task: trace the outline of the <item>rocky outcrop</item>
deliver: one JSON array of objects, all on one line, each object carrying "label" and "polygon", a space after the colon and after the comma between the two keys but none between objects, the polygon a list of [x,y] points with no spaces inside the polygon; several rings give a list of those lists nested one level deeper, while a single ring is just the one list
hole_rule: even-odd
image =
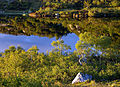
[{"label": "rocky outcrop", "polygon": [[92,78],[92,76],[87,74],[82,74],[84,73],[79,72],[72,82],[72,84],[80,82],[84,82],[88,80],[91,80]]}]

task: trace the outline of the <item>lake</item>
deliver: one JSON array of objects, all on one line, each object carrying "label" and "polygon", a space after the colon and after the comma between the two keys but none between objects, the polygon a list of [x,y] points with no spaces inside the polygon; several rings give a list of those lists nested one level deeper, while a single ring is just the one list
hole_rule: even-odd
[{"label": "lake", "polygon": [[[46,37],[42,37],[31,35],[32,36],[18,35],[18,36],[6,34],[0,34],[0,52],[3,52],[4,50],[9,48],[9,46],[15,46],[17,47],[19,45],[25,49],[26,50],[30,48],[31,48],[31,47],[36,45],[39,49],[39,52],[44,52],[45,54],[47,50],[50,51],[54,48],[51,46],[52,41],[56,41],[56,38],[55,37],[51,38]],[[61,37],[62,40],[63,38],[64,42],[65,43],[70,46],[72,47],[70,48],[72,48],[70,52],[73,52],[75,49],[75,45],[79,39],[78,36],[73,33],[71,34],[69,34],[66,36]]]},{"label": "lake", "polygon": [[6,26],[0,26],[0,52],[2,52],[6,49],[13,45],[17,47],[19,45],[25,49],[26,50],[35,45],[39,48],[39,52],[43,52],[50,51],[54,48],[51,45],[52,41],[63,39],[65,44],[69,45],[73,49],[69,52],[74,52],[72,51],[76,50],[75,45],[79,39],[79,34],[87,32],[89,32],[96,36],[96,37],[99,36],[103,35],[107,37],[111,37],[112,39],[111,46],[114,48],[119,47],[120,41],[120,20],[115,18],[95,18],[79,19],[65,19],[61,18],[57,19],[45,18],[44,19],[40,18],[20,17],[1,17],[0,20],[0,24],[8,25]]},{"label": "lake", "polygon": [[[50,87],[52,87],[51,83],[52,85],[55,81],[55,87],[56,83],[65,86],[67,86],[66,83],[70,86],[72,85],[71,82],[73,83],[75,77],[81,74],[77,73],[83,73],[83,75],[92,76],[92,82],[94,80],[98,82],[106,82],[105,85],[110,81],[110,85],[115,79],[116,82],[119,81],[120,71],[120,18],[97,18],[75,19],[61,18],[57,19],[53,18],[54,19],[48,18],[41,18],[19,17],[1,17],[0,20],[0,68],[0,73],[2,81],[2,85],[6,86],[10,85],[12,87],[16,85],[21,87],[29,85],[34,87],[35,85],[39,86],[43,85],[44,86],[49,86],[46,84],[50,84]],[[69,45],[73,50],[65,50],[69,49]],[[36,47],[36,45],[39,49],[39,52]],[[90,84],[92,83],[87,83]]]}]

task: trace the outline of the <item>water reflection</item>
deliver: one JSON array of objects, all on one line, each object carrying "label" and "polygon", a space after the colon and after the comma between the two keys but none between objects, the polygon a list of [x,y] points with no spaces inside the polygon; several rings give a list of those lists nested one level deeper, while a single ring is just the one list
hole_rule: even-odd
[{"label": "water reflection", "polygon": [[0,26],[0,32],[2,33],[16,35],[25,35],[29,36],[32,35],[36,35],[42,37],[50,37],[48,38],[56,37],[56,39],[57,39],[63,36],[64,35],[68,35],[66,34],[70,33],[68,29],[66,27],[62,26],[62,24],[57,22],[57,20],[55,23],[51,21],[51,19],[46,20],[42,19],[28,18],[30,17],[26,18],[17,17],[13,18],[1,18],[5,20],[1,21],[0,20],[1,24],[7,25],[9,26]]},{"label": "water reflection", "polygon": [[[44,54],[47,50],[50,51],[53,47],[51,45],[52,41],[56,41],[56,38],[55,37],[51,38],[45,37],[34,36],[34,35],[29,36],[19,35],[17,36],[5,34],[0,34],[0,52],[3,52],[6,48],[7,50],[9,46],[13,45],[17,47],[19,45],[25,49],[26,50],[35,45],[39,48],[39,52],[44,52]],[[72,49],[71,51],[75,50],[75,45],[79,38],[78,37],[78,36],[73,33],[71,34],[66,35],[68,36],[62,36],[64,37],[60,38],[64,40],[66,44],[70,45]]]},{"label": "water reflection", "polygon": [[[99,38],[103,37],[110,38],[111,40],[109,49],[113,48],[115,50],[119,51],[120,39],[120,20],[115,18],[107,19],[109,18],[101,18],[103,19],[97,18],[91,18],[78,20],[72,19],[61,19],[63,18],[58,19],[54,19],[46,18],[44,19],[24,17],[16,17],[12,18],[1,18],[0,24],[6,24],[9,26],[0,26],[0,33],[3,33],[1,37],[5,37],[0,39],[1,49],[3,46],[2,42],[4,41],[5,44],[10,44],[5,46],[9,47],[7,46],[11,45],[20,45],[24,48],[27,49],[33,45],[37,45],[40,50],[40,52],[43,52],[48,49],[49,50],[52,48],[50,44],[53,41],[57,39],[62,38],[65,42],[66,43],[72,45],[70,46],[75,46],[76,41],[77,42],[79,34],[83,34],[86,32],[87,32],[86,34],[89,34],[93,36],[92,38],[94,44],[105,43],[107,42],[101,42],[100,43]],[[94,38],[97,38],[99,40],[95,41],[93,40]],[[13,34],[11,35],[3,35],[5,34]],[[12,36],[14,35],[18,35],[20,36]],[[90,37],[89,37],[85,39],[88,39],[88,41]],[[72,47],[73,49],[76,47]],[[23,35],[24,36],[21,36],[19,35]],[[72,43],[73,41],[74,45]],[[105,44],[101,44],[103,45]],[[2,48],[1,50],[3,50]],[[5,50],[5,47],[4,48]]]}]

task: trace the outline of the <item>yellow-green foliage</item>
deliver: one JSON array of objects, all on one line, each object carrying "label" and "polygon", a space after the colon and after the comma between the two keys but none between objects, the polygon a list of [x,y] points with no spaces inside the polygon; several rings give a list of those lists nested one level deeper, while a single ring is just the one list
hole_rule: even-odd
[{"label": "yellow-green foliage", "polygon": [[[79,70],[80,67],[76,61],[76,56],[73,55],[65,56],[64,55],[58,56],[59,54],[46,55],[36,52],[39,50],[35,47],[33,47],[28,50],[29,51],[19,50],[15,49],[14,51],[9,50],[8,52],[2,54],[2,56],[0,58],[0,73],[2,80],[0,82],[3,86],[7,86],[9,85],[13,87],[18,85],[23,87],[25,85],[30,85],[28,84],[34,85],[38,82],[39,82],[38,85],[44,85],[44,82],[50,82],[51,84],[57,81],[59,81],[63,83],[71,83],[72,80]],[[15,84],[14,82],[15,80]],[[41,83],[42,81],[43,83]]]},{"label": "yellow-green foliage", "polygon": [[88,16],[92,17],[95,16],[99,15],[100,17],[100,14],[114,14],[115,16],[115,14],[119,15],[120,11],[120,7],[116,7],[106,8],[100,8],[94,7],[89,9],[88,10]]},{"label": "yellow-green foliage", "polygon": [[[60,51],[63,51],[67,50],[69,47],[64,44],[63,41],[55,41],[51,44],[56,48],[58,48],[58,51],[49,52],[48,54],[38,53],[38,48],[35,46],[26,51],[21,48],[20,46],[16,48],[14,46],[8,47],[10,48],[4,51],[0,57],[0,87],[4,86],[7,87],[14,87],[18,86],[25,87],[38,87],[42,86],[47,87],[47,86],[52,87],[56,85],[62,86],[66,86],[70,87],[72,86],[76,86],[76,84],[74,85],[70,84],[78,72],[86,73],[92,75],[94,80],[99,82],[94,84],[98,85],[96,87],[109,86],[114,85],[119,87],[119,81],[112,82],[112,80],[116,80],[119,79],[120,75],[120,71],[119,42],[120,42],[119,35],[120,35],[119,31],[119,27],[120,23],[119,20],[105,19],[95,19],[91,18],[82,20],[81,21],[64,19],[59,19],[59,21],[56,19],[40,19],[36,20],[31,18],[26,19],[27,23],[25,24],[17,21],[24,21],[18,18],[15,18],[11,23],[14,28],[16,28],[12,31],[16,30],[15,34],[19,34],[19,30],[23,31],[24,29],[23,24],[26,27],[28,32],[25,34],[29,35],[33,34],[37,35],[36,31],[37,32],[42,32],[41,28],[44,26],[45,28],[50,30],[56,32],[55,30],[62,32],[67,32],[67,30],[65,31],[60,31],[63,29],[61,28],[65,29],[70,26],[65,26],[70,24],[74,27],[76,31],[80,30],[80,36],[79,34],[80,40],[76,43],[77,52],[74,52],[70,54],[66,53],[64,56],[64,52],[60,55]],[[81,55],[84,54],[87,59],[87,63],[82,62],[82,66],[78,63],[78,59],[79,59],[77,55]],[[92,82],[88,82],[84,83],[80,83],[77,87],[84,85],[91,85]],[[103,54],[96,56],[94,55],[100,50]],[[57,24],[62,24],[63,28],[61,26],[58,30]],[[91,49],[93,51],[92,47],[93,47],[97,50],[91,53]],[[47,26],[49,25],[54,25],[52,28]],[[1,32],[6,32],[4,28]],[[76,25],[78,26],[80,27],[76,27]],[[64,47],[66,46],[67,48]]]},{"label": "yellow-green foliage", "polygon": [[[52,86],[66,86],[71,87],[71,85],[72,84],[70,84],[78,72],[81,72],[91,74],[96,81],[106,80],[107,81],[117,79],[119,79],[120,71],[119,57],[115,62],[111,61],[105,57],[103,55],[102,57],[90,56],[88,58],[88,63],[82,63],[82,66],[80,66],[78,62],[78,58],[75,53],[65,55],[63,54],[60,55],[59,52],[53,53],[55,52],[51,52],[47,54],[39,53],[38,52],[38,48],[35,46],[34,46],[26,51],[22,49],[19,45],[16,49],[14,46],[10,46],[9,49],[4,52],[0,58],[0,86],[14,87],[18,86],[25,87],[38,87],[43,86],[47,87]],[[100,85],[92,81],[90,83],[88,82],[78,84],[78,86],[89,86],[94,85],[97,87],[99,87],[95,85]],[[56,41],[58,42],[53,42],[52,45],[56,47],[61,45],[60,41]],[[117,83],[118,84],[115,83],[111,85],[120,85]],[[77,86],[76,84],[74,85],[72,85],[73,86]],[[101,58],[100,62],[99,59],[99,58]],[[60,48],[63,49],[65,48]]]}]

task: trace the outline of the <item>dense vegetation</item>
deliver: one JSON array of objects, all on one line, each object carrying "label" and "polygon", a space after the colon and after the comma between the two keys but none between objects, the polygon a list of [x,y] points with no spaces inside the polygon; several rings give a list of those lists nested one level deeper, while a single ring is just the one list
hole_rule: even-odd
[{"label": "dense vegetation", "polygon": [[[80,9],[84,8],[97,7],[113,7],[120,6],[120,0],[34,0],[36,1],[32,0],[34,1],[30,0],[31,1],[26,0],[26,1],[21,0],[17,1],[17,0],[14,2],[10,2],[12,3],[6,2],[1,1],[0,3],[1,9],[9,9],[16,10],[20,10],[31,9],[29,8],[34,9],[35,8],[37,4],[34,4],[34,2],[40,3],[38,5],[39,8],[40,6],[40,9],[45,9],[47,10],[52,9],[50,10],[54,9],[52,10],[69,9]],[[32,5],[32,8],[31,7]]]},{"label": "dense vegetation", "polygon": [[16,1],[12,2],[3,1],[5,2],[1,1],[0,2],[0,9],[5,10],[20,10],[18,11],[23,10],[24,10],[24,11],[29,9],[31,5],[31,2],[20,2]]},{"label": "dense vegetation", "polygon": [[7,14],[11,13],[14,14],[16,14],[13,12],[15,12],[19,13],[15,15],[21,14],[19,15],[24,14],[24,15],[29,13],[34,12],[41,17],[42,16],[48,14],[46,15],[52,16],[56,14],[57,13],[62,14],[64,17],[66,14],[66,17],[72,17],[74,16],[72,15],[77,13],[76,18],[78,14],[80,18],[81,17],[120,17],[120,1],[118,0],[25,0],[27,1],[23,0],[14,0],[16,1],[9,0],[11,1],[6,2],[8,1],[0,1],[0,10],[2,10]]},{"label": "dense vegetation", "polygon": [[[2,56],[0,58],[0,86],[13,87],[30,87],[46,86],[48,87],[57,85],[58,86],[70,86],[71,81],[74,79],[75,75],[79,72],[90,74],[93,76],[93,80],[105,82],[109,82],[115,80],[116,80],[115,83],[119,82],[118,83],[118,87],[119,86],[120,66],[120,57],[117,57],[115,53],[115,56],[114,53],[110,55],[111,54],[103,53],[106,55],[101,54],[96,56],[95,54],[96,52],[91,53],[91,57],[89,54],[90,49],[86,50],[83,45],[83,43],[81,46],[79,41],[76,45],[76,47],[78,50],[72,53],[68,53],[64,52],[65,50],[69,49],[69,46],[65,45],[63,41],[59,40],[57,42],[53,42],[52,45],[56,48],[52,51],[46,54],[40,53],[38,53],[38,48],[35,46],[34,46],[26,51],[22,48],[19,45],[16,49],[14,46],[9,47],[9,49],[6,49],[4,53],[1,53]],[[83,60],[81,67],[78,61],[79,57],[77,56],[82,54],[80,53],[83,52],[87,58],[87,62],[86,64]],[[81,42],[83,40],[82,38]],[[113,83],[108,83],[111,84]],[[57,47],[57,51],[56,49]],[[106,86],[107,87],[107,83]]]},{"label": "dense vegetation", "polygon": [[[51,45],[55,47],[52,51],[46,53],[46,54],[37,52],[39,49],[35,46],[34,46],[26,51],[21,47],[19,45],[16,49],[13,45],[7,49],[2,53],[0,53],[0,87],[42,87],[67,86],[71,86],[72,81],[78,72],[86,73],[92,75],[94,81],[85,82],[84,86],[88,85],[89,86],[93,85],[97,87],[105,85],[105,87],[110,86],[114,86],[119,87],[120,81],[120,24],[120,20],[115,18],[109,19],[104,18],[102,19],[87,18],[89,19],[81,19],[76,20],[67,18],[63,19],[62,18],[56,19],[48,18],[42,19],[37,18],[17,17],[10,18],[8,17],[4,18],[4,17],[0,19],[0,24],[7,24],[7,26],[0,26],[0,33],[5,33],[17,35],[31,35],[46,36],[50,38],[55,36],[58,39],[64,35],[66,35],[71,32],[75,33],[79,36],[80,40],[76,44],[76,49],[73,53],[68,53],[67,50],[71,48],[65,44],[63,40],[54,41]],[[69,14],[69,12],[79,11],[79,10],[83,9],[83,11],[87,10],[89,16],[94,16],[99,13],[99,15],[108,15],[106,16],[112,15],[112,16],[116,15],[120,15],[120,0],[36,0],[36,2],[30,0],[26,1],[18,0],[20,1],[8,2],[0,1],[0,9],[5,10],[3,11],[10,10],[19,10],[28,12],[28,10],[35,11],[39,13],[42,12],[51,12]],[[81,66],[78,61],[80,58],[83,66]],[[77,85],[81,87],[81,83]],[[85,57],[87,60],[83,60]]]},{"label": "dense vegetation", "polygon": [[28,18],[23,17],[25,18],[22,17],[4,18],[5,17],[1,18],[1,23],[6,23],[4,24],[8,23],[9,25],[10,26],[2,27],[1,25],[0,30],[1,33],[5,33],[17,35],[24,35],[22,34],[30,36],[28,35],[37,35],[43,37],[50,37],[48,38],[56,37],[57,39],[63,36],[64,35],[68,35],[66,34],[70,33],[67,29],[66,27],[61,26],[61,24],[50,22],[45,21],[43,20],[31,18],[27,17]]},{"label": "dense vegetation", "polygon": [[51,0],[47,0],[45,1],[43,0],[44,3],[43,6],[44,7],[47,9],[51,9],[49,8],[56,9],[80,9],[84,8],[97,7],[111,7],[120,6],[120,1],[118,0],[53,0],[55,1]]},{"label": "dense vegetation", "polygon": [[29,35],[47,36],[47,34],[49,38],[51,34],[51,37],[57,36],[59,37],[63,35],[65,35],[71,32],[73,32],[77,34],[78,35],[87,31],[88,32],[92,32],[95,36],[95,34],[100,35],[104,35],[111,36],[119,45],[119,39],[120,33],[119,35],[120,29],[119,24],[120,26],[120,20],[115,18],[107,19],[109,18],[90,18],[77,20],[73,19],[63,18],[56,19],[48,18],[36,18],[24,17],[6,18],[2,17],[4,18],[0,18],[1,21],[0,22],[2,24],[9,24],[9,26],[5,27],[0,26],[0,32],[3,33],[7,33],[17,35],[21,34],[28,35]]},{"label": "dense vegetation", "polygon": [[[13,45],[7,49],[2,53],[1,52],[0,63],[0,86],[15,87],[17,86],[26,87],[51,86],[71,86],[71,84],[70,84],[78,72],[86,73],[92,75],[93,77],[92,81],[94,79],[97,83],[93,81],[89,82],[85,82],[85,85],[93,85],[93,83],[97,87],[101,86],[100,82],[104,82],[104,84],[102,83],[105,87],[113,85],[119,87],[120,78],[120,51],[119,47],[120,43],[120,20],[114,18],[110,19],[98,19],[90,18],[81,20],[67,19],[52,19],[48,18],[44,19],[24,18],[14,17],[16,18],[5,18],[1,18],[1,23],[8,23],[9,25],[10,26],[0,28],[2,33],[8,32],[7,33],[19,35],[19,34],[32,35],[38,35],[40,36],[44,33],[49,35],[48,31],[51,32],[61,32],[66,34],[70,32],[75,32],[80,38],[80,39],[76,44],[76,49],[73,53],[68,53],[67,50],[71,48],[65,44],[63,40],[54,41],[51,45],[55,47],[52,51],[48,52],[46,53],[48,54],[38,53],[39,49],[35,46],[34,46],[26,51],[21,47],[19,45],[16,49]],[[82,64],[82,66],[81,66],[78,61],[80,57]],[[87,58],[87,64],[85,60],[81,60],[85,58]],[[47,29],[47,31],[45,32],[42,30]],[[79,87],[82,84],[78,84]],[[27,32],[22,32],[25,31],[25,28]]]}]

